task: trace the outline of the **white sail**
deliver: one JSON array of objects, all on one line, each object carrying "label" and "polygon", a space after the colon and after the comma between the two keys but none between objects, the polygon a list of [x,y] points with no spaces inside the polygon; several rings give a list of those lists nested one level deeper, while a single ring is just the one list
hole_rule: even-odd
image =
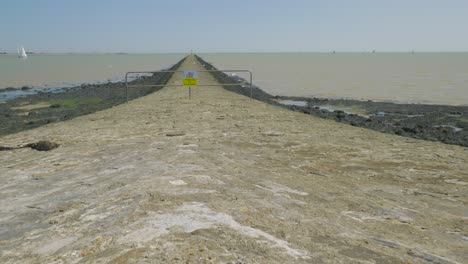
[{"label": "white sail", "polygon": [[27,55],[25,50],[23,46],[21,46],[21,49],[19,51],[18,57],[22,59],[27,59]]}]

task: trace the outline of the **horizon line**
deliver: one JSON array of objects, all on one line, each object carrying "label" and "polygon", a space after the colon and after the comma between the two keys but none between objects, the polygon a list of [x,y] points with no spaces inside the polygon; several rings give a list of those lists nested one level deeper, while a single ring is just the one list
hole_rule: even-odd
[{"label": "horizon line", "polygon": [[[225,54],[258,53],[327,53],[325,54],[332,53],[467,53],[468,50],[451,51],[443,50],[412,50],[400,51],[384,50],[380,51],[376,50],[350,51],[330,50],[328,51],[202,51],[198,52],[182,51],[153,51],[131,52],[117,51],[113,52],[93,51],[28,51],[27,54],[98,54],[102,55],[107,54],[119,54],[123,55],[128,54],[191,54]],[[0,51],[0,55],[16,55],[18,52],[12,52]]]}]

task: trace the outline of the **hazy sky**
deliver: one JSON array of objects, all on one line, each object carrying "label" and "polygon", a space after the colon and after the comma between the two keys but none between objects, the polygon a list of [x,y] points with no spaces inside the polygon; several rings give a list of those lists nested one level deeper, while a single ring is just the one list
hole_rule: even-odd
[{"label": "hazy sky", "polygon": [[191,48],[196,52],[295,51],[368,51],[374,49],[378,51],[468,51],[468,0],[264,0],[235,0],[231,1],[213,0],[132,0],[2,0],[0,4],[0,51],[15,51],[18,44],[23,44],[28,51],[65,52],[188,52]]}]

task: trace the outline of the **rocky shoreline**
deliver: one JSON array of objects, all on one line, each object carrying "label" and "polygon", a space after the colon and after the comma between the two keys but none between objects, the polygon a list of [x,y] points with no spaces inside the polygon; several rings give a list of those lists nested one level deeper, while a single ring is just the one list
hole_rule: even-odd
[{"label": "rocky shoreline", "polygon": [[[274,96],[267,93],[255,85],[252,91],[253,98],[267,103],[327,119],[331,119],[339,122],[383,132],[407,137],[440,142],[468,147],[468,106],[459,106],[416,104],[402,104],[386,102],[365,101],[344,99],[331,99],[298,97]],[[227,90],[250,97],[250,88],[246,81],[237,76],[230,76],[221,72],[215,72],[211,74],[221,83],[227,83],[240,82],[239,86],[223,86]],[[214,66],[197,56],[200,63],[208,70],[217,70]]]},{"label": "rocky shoreline", "polygon": [[[9,100],[4,102],[0,102],[0,136],[14,133],[38,127],[50,123],[68,120],[83,115],[89,114],[115,106],[126,102],[127,98],[126,90],[124,82],[110,83],[101,84],[83,84],[77,87],[67,88],[56,91],[39,92]],[[137,79],[130,82],[131,85],[142,84],[166,84],[171,77],[173,73],[158,73],[151,76],[142,76]],[[150,94],[161,89],[163,87],[143,87],[136,89],[129,89],[128,94],[128,99],[131,100]],[[183,62],[185,58],[173,66],[168,70],[176,70]],[[30,90],[30,88],[18,88],[24,91]],[[15,88],[3,90],[10,91]]]}]

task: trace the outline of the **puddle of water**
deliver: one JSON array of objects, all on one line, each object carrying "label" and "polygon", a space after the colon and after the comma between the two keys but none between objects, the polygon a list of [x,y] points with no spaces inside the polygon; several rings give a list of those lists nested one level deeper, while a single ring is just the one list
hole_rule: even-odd
[{"label": "puddle of water", "polygon": [[374,116],[379,117],[383,117],[388,113],[382,112],[378,112],[374,114]]},{"label": "puddle of water", "polygon": [[286,100],[282,100],[278,102],[281,104],[286,105],[291,105],[296,106],[305,107],[307,106],[307,102],[305,101]]},{"label": "puddle of water", "polygon": [[48,88],[33,88],[29,90],[20,90],[4,91],[0,93],[0,102],[6,101],[25,96],[37,94],[40,92],[49,92],[56,93],[60,92],[69,87],[50,87]]},{"label": "puddle of water", "polygon": [[[25,90],[17,89],[19,90],[6,90],[0,89],[0,102],[4,102],[10,100],[21,97],[37,94],[41,92],[59,93],[64,91],[65,89],[72,88],[80,88],[81,83],[64,83],[59,86],[51,86],[41,87],[39,86],[35,87],[31,87],[31,89]],[[121,82],[123,80],[120,78],[115,78],[105,81],[99,81],[88,84],[96,85],[108,83],[108,82],[115,83]],[[89,83],[84,83],[87,84]]]},{"label": "puddle of water", "polygon": [[341,107],[337,107],[332,105],[314,105],[314,107],[318,107],[321,110],[326,110],[330,112],[334,112],[334,111],[338,110],[342,111],[347,114],[353,114],[364,117],[368,118],[369,116],[370,115],[366,115],[359,113],[353,111],[352,108]]},{"label": "puddle of water", "polygon": [[316,106],[314,104],[314,107],[318,107],[321,110],[326,110],[332,112],[338,109],[330,105]]},{"label": "puddle of water", "polygon": [[463,131],[463,128],[455,127],[457,126],[445,125],[434,125],[436,126],[432,126],[436,128],[442,127],[440,128],[449,128],[453,130],[453,132],[457,133],[458,132]]},{"label": "puddle of water", "polygon": [[413,117],[424,117],[424,115],[422,114],[416,114],[412,115],[403,115],[410,118]]}]

